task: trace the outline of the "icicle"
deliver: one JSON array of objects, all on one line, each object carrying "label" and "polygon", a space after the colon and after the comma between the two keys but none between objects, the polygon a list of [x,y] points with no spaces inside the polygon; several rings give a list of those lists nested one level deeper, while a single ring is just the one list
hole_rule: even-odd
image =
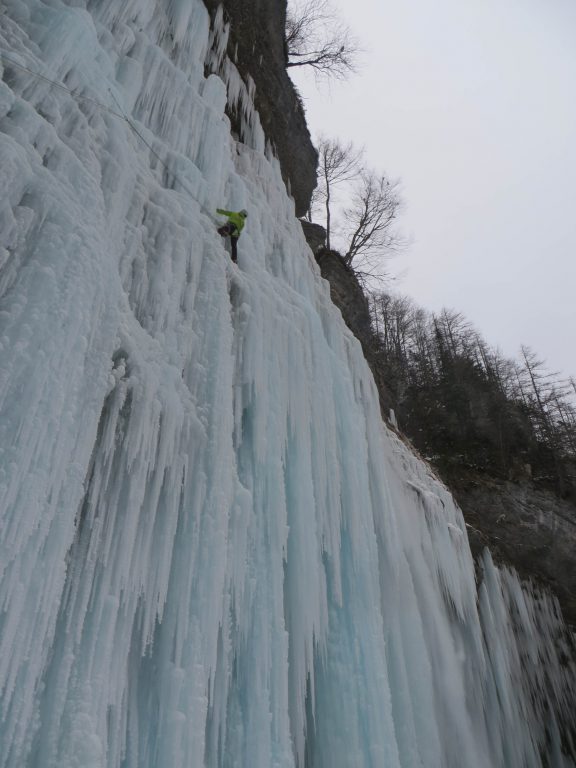
[{"label": "icicle", "polygon": [[[253,767],[530,768],[574,766],[569,722],[574,709],[573,642],[552,600],[485,558],[479,592],[462,516],[446,489],[382,420],[376,390],[359,344],[346,329],[309,252],[271,147],[266,145],[254,106],[254,84],[243,80],[226,56],[229,30],[220,8],[210,31],[207,10],[199,0],[60,2],[6,0],[0,14],[0,47],[11,46],[22,63],[60,79],[68,91],[6,67],[0,87],[0,163],[4,174],[0,206],[0,768],[134,768],[247,765]],[[234,267],[216,231],[216,207],[249,210]],[[231,140],[226,107],[242,122],[243,143]],[[132,124],[98,106],[113,95]],[[205,75],[205,59],[218,74]]]}]

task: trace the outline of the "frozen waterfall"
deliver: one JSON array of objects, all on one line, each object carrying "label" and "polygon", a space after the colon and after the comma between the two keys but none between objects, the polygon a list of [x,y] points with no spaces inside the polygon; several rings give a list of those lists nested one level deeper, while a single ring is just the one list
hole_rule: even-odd
[{"label": "frozen waterfall", "polygon": [[[375,387],[357,342],[345,327],[314,262],[251,102],[252,85],[244,85],[225,54],[227,30],[220,13],[213,27],[201,0],[1,0],[0,25],[0,768],[569,768],[574,748],[562,723],[574,708],[575,676],[557,606],[485,558],[479,590],[462,517],[450,495],[399,437],[382,425]],[[250,212],[235,267],[215,231],[217,206]],[[224,110],[228,101],[242,113],[245,143],[234,142]],[[205,77],[205,61],[221,74]]]}]

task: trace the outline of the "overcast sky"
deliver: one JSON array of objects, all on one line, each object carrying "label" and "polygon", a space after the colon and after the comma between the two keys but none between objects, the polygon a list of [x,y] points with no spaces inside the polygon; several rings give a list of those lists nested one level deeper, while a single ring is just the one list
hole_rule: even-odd
[{"label": "overcast sky", "polygon": [[410,248],[391,264],[392,271],[403,276],[396,288],[433,312],[445,306],[463,312],[489,343],[514,358],[521,343],[531,345],[552,369],[576,376],[576,2],[566,0],[332,0],[366,50],[362,72],[344,83],[318,87],[298,72],[295,79],[304,98],[311,130],[366,146],[368,165],[401,179],[406,208],[403,218],[404,231],[413,239]]}]

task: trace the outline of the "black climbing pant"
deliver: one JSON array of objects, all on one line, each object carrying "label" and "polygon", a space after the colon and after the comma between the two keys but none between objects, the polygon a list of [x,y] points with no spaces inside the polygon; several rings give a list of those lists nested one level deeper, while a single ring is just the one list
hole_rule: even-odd
[{"label": "black climbing pant", "polygon": [[233,262],[237,263],[237,244],[239,236],[236,227],[230,221],[227,224],[219,228],[218,231],[219,234],[224,237],[229,236],[231,245],[231,257]]}]

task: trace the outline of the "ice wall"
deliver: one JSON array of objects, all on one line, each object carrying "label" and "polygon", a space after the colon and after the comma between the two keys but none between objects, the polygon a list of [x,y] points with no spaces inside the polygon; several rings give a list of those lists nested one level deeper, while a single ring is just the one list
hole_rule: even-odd
[{"label": "ice wall", "polygon": [[[211,34],[208,15],[200,0],[45,0],[4,0],[0,10],[0,517],[0,768],[271,768],[417,768],[570,766],[570,744],[563,726],[574,706],[574,673],[556,606],[486,560],[478,593],[462,515],[422,461],[381,424],[375,389],[358,344],[345,327],[303,239],[277,165],[268,152],[246,89],[223,54],[226,29],[222,16]],[[250,211],[237,266],[233,266],[215,229],[217,206]],[[242,108],[247,145],[234,143],[224,111],[227,101]],[[222,74],[205,77],[205,61]],[[22,67],[55,81],[63,88],[33,76]]]}]

